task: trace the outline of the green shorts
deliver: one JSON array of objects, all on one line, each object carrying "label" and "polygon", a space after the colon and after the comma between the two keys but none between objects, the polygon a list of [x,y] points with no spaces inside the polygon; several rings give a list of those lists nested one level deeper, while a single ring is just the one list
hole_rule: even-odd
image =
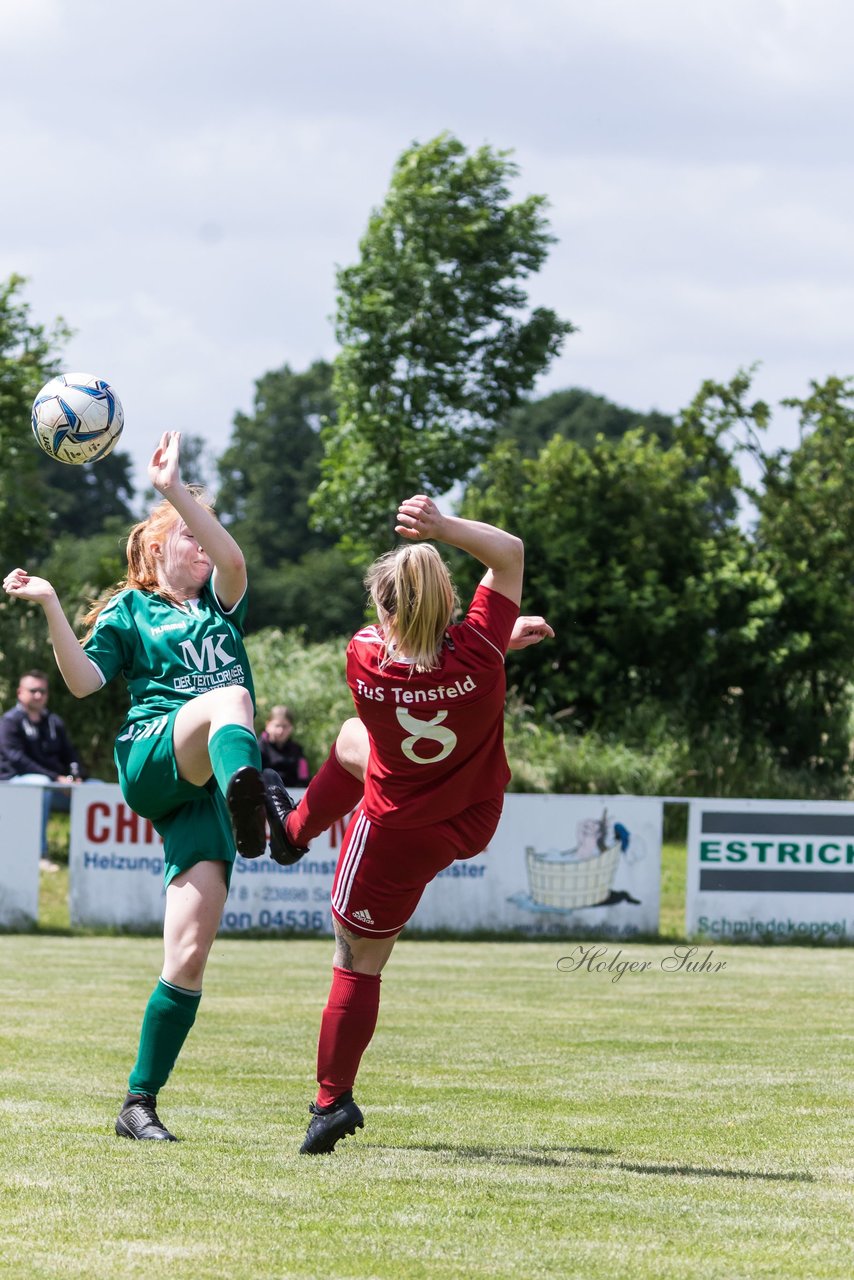
[{"label": "green shorts", "polygon": [[200,861],[213,860],[226,863],[226,882],[230,885],[236,850],[229,814],[222,794],[213,777],[204,787],[195,786],[179,776],[173,745],[173,726],[179,707],[167,715],[124,726],[115,744],[114,757],[124,798],[133,811],[150,820],[164,842],[164,885]]}]

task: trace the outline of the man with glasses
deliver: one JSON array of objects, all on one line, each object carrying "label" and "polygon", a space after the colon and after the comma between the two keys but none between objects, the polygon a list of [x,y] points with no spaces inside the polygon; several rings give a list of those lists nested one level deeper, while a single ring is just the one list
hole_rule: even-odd
[{"label": "man with glasses", "polygon": [[[43,786],[50,782],[71,785],[82,780],[78,754],[68,736],[63,719],[47,709],[48,677],[42,670],[31,670],[20,677],[17,693],[17,706],[0,717],[0,781]],[[71,792],[45,786],[43,810],[42,855],[43,866],[54,868],[47,860],[47,821],[51,810],[69,812]]]}]

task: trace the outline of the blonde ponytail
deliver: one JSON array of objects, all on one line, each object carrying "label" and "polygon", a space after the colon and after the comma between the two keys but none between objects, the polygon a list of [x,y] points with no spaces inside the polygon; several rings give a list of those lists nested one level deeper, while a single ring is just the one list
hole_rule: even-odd
[{"label": "blonde ponytail", "polygon": [[384,632],[386,645],[381,665],[385,665],[397,655],[409,658],[418,672],[430,671],[438,665],[444,635],[459,604],[457,594],[448,569],[435,547],[427,543],[417,543],[400,547],[381,557],[371,566],[365,579]]}]

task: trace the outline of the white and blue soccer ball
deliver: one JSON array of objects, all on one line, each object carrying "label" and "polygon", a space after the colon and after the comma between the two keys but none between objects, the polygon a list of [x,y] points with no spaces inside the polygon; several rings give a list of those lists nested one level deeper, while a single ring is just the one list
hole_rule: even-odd
[{"label": "white and blue soccer ball", "polygon": [[108,382],[87,373],[65,373],[52,378],[36,396],[32,410],[32,430],[38,445],[52,458],[65,464],[78,465],[100,460],[110,454],[121,434],[124,421],[124,412],[118,395]]}]

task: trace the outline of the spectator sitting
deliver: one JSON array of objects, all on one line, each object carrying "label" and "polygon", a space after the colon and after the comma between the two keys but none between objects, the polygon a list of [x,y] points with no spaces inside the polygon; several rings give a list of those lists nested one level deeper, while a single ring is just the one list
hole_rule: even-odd
[{"label": "spectator sitting", "polygon": [[311,774],[301,746],[292,738],[293,724],[289,709],[282,704],[271,708],[265,728],[258,738],[263,767],[273,769],[281,778],[285,786],[303,787],[307,785]]},{"label": "spectator sitting", "polygon": [[69,812],[70,806],[70,786],[81,781],[83,776],[77,752],[68,736],[64,722],[59,715],[48,710],[48,677],[42,670],[30,670],[20,677],[17,692],[17,706],[0,717],[0,781],[44,786],[50,782],[68,784],[68,791],[46,786],[43,795],[42,856],[43,866],[47,861],[47,821],[51,811]]}]

